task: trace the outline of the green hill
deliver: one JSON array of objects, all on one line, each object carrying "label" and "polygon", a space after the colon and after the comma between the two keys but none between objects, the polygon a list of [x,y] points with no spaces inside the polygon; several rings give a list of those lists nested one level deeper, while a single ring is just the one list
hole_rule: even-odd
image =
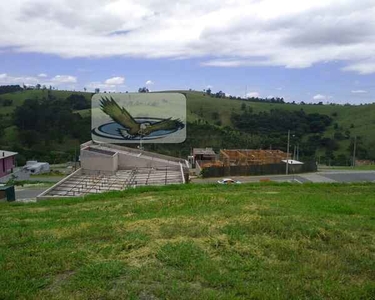
[{"label": "green hill", "polygon": [[[371,151],[371,157],[375,160],[375,104],[357,105],[311,105],[309,104],[303,105],[268,103],[253,102],[240,100],[236,100],[224,98],[217,98],[205,96],[200,92],[185,92],[188,100],[188,109],[190,120],[203,119],[213,124],[216,122],[213,118],[213,114],[217,112],[223,125],[232,126],[230,118],[232,112],[240,112],[243,103],[252,108],[255,113],[273,110],[279,110],[298,111],[302,109],[307,113],[317,113],[330,116],[333,120],[332,125],[328,127],[324,134],[325,137],[334,138],[335,128],[336,123],[340,131],[350,130],[351,137],[358,136],[362,138],[363,146]],[[349,140],[339,140],[340,149],[334,153],[344,153],[348,154]],[[317,153],[323,154],[322,150]]]},{"label": "green hill", "polygon": [[[315,156],[322,156],[326,159],[336,160],[336,164],[345,164],[349,162],[354,136],[358,136],[359,158],[375,159],[375,104],[351,106],[335,105],[302,105],[247,101],[227,98],[217,98],[206,95],[202,92],[192,91],[178,91],[185,94],[187,99],[188,141],[182,145],[171,145],[167,147],[160,145],[148,146],[152,149],[175,155],[186,156],[192,147],[239,148],[267,148],[271,146],[285,150],[286,140],[286,132],[276,136],[272,133],[252,133],[236,128],[232,120],[233,114],[241,114],[245,105],[246,109],[256,114],[278,110],[293,112],[303,111],[307,114],[315,114],[326,115],[333,119],[331,124],[320,134],[319,141],[314,144],[308,139],[315,138],[312,134],[305,134],[292,142],[292,146],[297,143],[301,144],[302,155],[311,156],[311,149],[317,149]],[[0,95],[0,100],[12,100],[12,105],[0,107],[0,147],[23,149],[27,148],[20,137],[18,128],[14,124],[12,115],[16,108],[22,105],[26,99],[36,99],[41,100],[51,98],[64,101],[72,94],[83,95],[89,104],[92,93],[64,91],[31,90]],[[72,154],[81,141],[68,135],[64,135],[63,142],[59,143],[52,142],[53,148],[49,145],[47,149]],[[73,110],[85,119],[87,134],[84,138],[90,138],[90,108],[80,110]],[[38,156],[44,145],[34,145],[39,150],[33,155]],[[292,132],[299,129],[298,124],[295,128],[291,128]],[[268,123],[273,123],[271,118]],[[341,154],[341,160],[337,159]]]},{"label": "green hill", "polygon": [[265,184],[230,186],[191,185],[146,188],[88,196],[83,199],[54,200],[25,204],[0,203],[0,299],[252,299],[373,299],[375,292],[375,239],[374,204],[375,184],[342,185],[320,184],[313,185]]}]

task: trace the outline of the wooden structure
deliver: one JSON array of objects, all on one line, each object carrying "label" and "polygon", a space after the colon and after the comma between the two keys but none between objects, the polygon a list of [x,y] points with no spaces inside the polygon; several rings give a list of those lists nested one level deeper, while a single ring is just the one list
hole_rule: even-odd
[{"label": "wooden structure", "polygon": [[219,159],[223,164],[225,166],[240,166],[255,165],[276,164],[280,163],[287,158],[287,154],[285,152],[278,150],[260,150],[238,149],[232,150],[221,150],[219,155]]}]

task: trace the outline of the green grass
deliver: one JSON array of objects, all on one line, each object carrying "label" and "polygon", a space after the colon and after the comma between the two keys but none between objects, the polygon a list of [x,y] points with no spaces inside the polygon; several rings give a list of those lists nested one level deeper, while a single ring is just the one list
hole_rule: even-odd
[{"label": "green grass", "polygon": [[373,299],[375,292],[375,184],[318,184],[314,185],[264,184],[229,186],[191,184],[182,186],[154,187],[89,196],[84,199],[51,200],[32,204],[0,203],[0,299],[7,299]]},{"label": "green grass", "polygon": [[[0,96],[1,99],[11,100],[13,101],[12,106],[6,107],[2,107],[0,110],[0,114],[8,114],[14,111],[15,107],[22,105],[26,99],[40,99],[47,98],[48,91],[38,90],[29,90],[25,91],[16,92],[12,93],[2,94]],[[69,97],[73,93],[77,94],[81,94],[85,96],[88,100],[91,99],[91,93],[78,92],[68,91],[59,91],[53,90],[50,94],[58,99],[65,99]]]}]

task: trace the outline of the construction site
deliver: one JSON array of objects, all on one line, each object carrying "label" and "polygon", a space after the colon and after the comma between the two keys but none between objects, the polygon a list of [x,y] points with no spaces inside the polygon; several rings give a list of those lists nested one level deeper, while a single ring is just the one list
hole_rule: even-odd
[{"label": "construction site", "polygon": [[198,149],[197,148],[192,150],[192,154],[189,158],[190,165],[195,171],[195,175],[201,175],[204,177],[216,177],[242,175],[240,176],[253,175],[284,174],[285,172],[286,163],[289,163],[290,171],[297,173],[316,171],[316,164],[304,163],[297,160],[292,160],[290,155],[280,150],[264,150],[242,149],[222,149],[216,154],[212,148]]},{"label": "construction site", "polygon": [[287,159],[287,155],[285,152],[278,150],[261,150],[239,149],[232,149],[230,150],[226,149],[220,150],[219,154],[215,153],[212,148],[204,148],[206,149],[194,148],[192,156],[194,160],[201,168],[215,166],[238,166],[257,165],[274,164],[281,163],[282,161]]},{"label": "construction site", "polygon": [[80,151],[80,159],[81,167],[77,170],[38,196],[37,200],[54,198],[75,197],[83,196],[88,194],[99,193],[110,191],[118,191],[141,186],[156,185],[181,184],[188,181],[189,173],[188,164],[186,160],[181,159],[141,150],[110,144],[97,144],[91,141],[82,145]]}]

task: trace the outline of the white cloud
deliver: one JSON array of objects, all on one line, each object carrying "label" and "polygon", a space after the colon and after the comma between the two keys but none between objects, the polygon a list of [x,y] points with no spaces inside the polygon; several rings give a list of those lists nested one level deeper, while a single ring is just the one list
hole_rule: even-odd
[{"label": "white cloud", "polygon": [[38,84],[49,86],[49,85],[62,87],[69,88],[73,86],[67,84],[77,83],[77,78],[73,76],[67,75],[57,75],[52,78],[47,78],[43,76],[30,76],[25,75],[17,76],[9,75],[5,73],[0,74],[0,84],[19,85],[34,86]]},{"label": "white cloud", "polygon": [[364,94],[368,92],[364,90],[363,90],[352,90],[351,93],[356,94]]},{"label": "white cloud", "polygon": [[47,74],[43,73],[41,73],[37,75],[39,76],[37,77],[43,78],[47,77]]},{"label": "white cloud", "polygon": [[103,82],[98,81],[92,82],[89,83],[84,86],[93,91],[98,87],[101,91],[114,92],[122,91],[126,86],[122,83],[126,82],[124,77],[115,77],[107,79]]},{"label": "white cloud", "polygon": [[154,82],[150,80],[147,80],[145,84],[148,85],[154,85]]},{"label": "white cloud", "polygon": [[366,75],[375,73],[375,60],[373,59],[369,59],[371,60],[367,60],[356,63],[351,64],[341,69],[344,71],[349,71],[356,72],[362,75]]},{"label": "white cloud", "polygon": [[7,85],[13,85],[17,84],[18,85],[22,85],[24,84],[28,86],[37,84],[39,81],[39,79],[35,77],[31,76],[12,76],[5,73],[1,74],[0,75],[0,84]]},{"label": "white cloud", "polygon": [[260,96],[261,95],[257,92],[250,92],[245,95],[249,98],[256,98]]},{"label": "white cloud", "polygon": [[[366,74],[375,73],[375,17],[375,2],[371,0],[307,0],[303,1],[291,0],[255,0],[251,1],[237,0],[226,1],[214,0],[204,2],[196,0],[178,2],[172,5],[166,0],[155,1],[145,0],[110,1],[106,0],[33,0],[19,0],[15,1],[3,1],[0,13],[0,27],[2,31],[0,38],[0,48],[21,52],[35,52],[59,55],[63,57],[101,57],[120,56],[150,58],[202,58],[202,65],[225,67],[248,66],[280,66],[288,68],[305,68],[317,63],[342,61],[344,65],[343,70]],[[30,34],[38,31],[38,35]]]},{"label": "white cloud", "polygon": [[322,101],[326,100],[329,100],[333,98],[332,96],[322,95],[323,94],[318,94],[314,96],[313,99],[314,100]]},{"label": "white cloud", "polygon": [[125,78],[123,77],[112,77],[114,78],[110,78],[105,81],[105,84],[111,86],[120,85],[124,84],[125,80]]},{"label": "white cloud", "polygon": [[65,83],[77,83],[77,78],[73,76],[67,75],[57,75],[51,79],[52,82],[56,84]]},{"label": "white cloud", "polygon": [[93,91],[97,88],[98,88],[102,91],[113,92],[117,92],[116,85],[110,85],[97,81],[94,82],[91,82],[85,85],[86,88],[90,91],[90,90]]}]

